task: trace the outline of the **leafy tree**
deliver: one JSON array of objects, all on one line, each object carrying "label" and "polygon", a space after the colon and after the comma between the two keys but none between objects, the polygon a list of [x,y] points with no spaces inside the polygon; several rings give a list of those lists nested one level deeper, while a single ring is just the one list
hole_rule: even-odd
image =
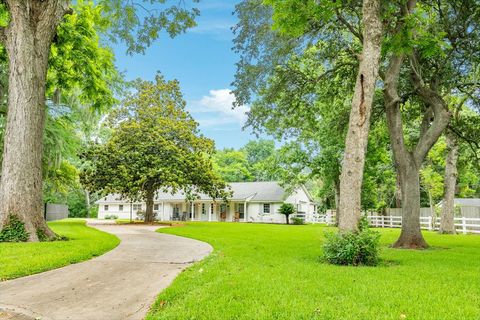
[{"label": "leafy tree", "polygon": [[166,81],[159,73],[153,82],[139,80],[136,85],[137,91],[129,96],[123,101],[122,106],[112,117],[113,131],[109,140],[103,145],[94,145],[83,154],[83,158],[86,163],[81,175],[82,183],[90,190],[100,190],[104,193],[119,193],[122,197],[133,200],[141,199],[146,201],[145,223],[153,221],[153,204],[155,193],[159,190],[171,191],[184,190],[189,197],[201,192],[218,199],[226,199],[225,183],[215,174],[210,157],[214,151],[214,143],[198,133],[198,125],[185,109],[185,104],[177,80]]},{"label": "leafy tree", "polygon": [[[45,124],[45,98],[47,94],[47,78],[50,50],[53,42],[62,36],[62,31],[58,28],[62,21],[76,25],[69,15],[75,14],[76,6],[71,6],[68,0],[59,0],[46,1],[38,0],[26,1],[6,0],[0,2],[0,41],[5,47],[9,62],[8,109],[4,139],[4,148],[0,189],[0,230],[8,224],[11,216],[16,216],[23,223],[31,241],[38,241],[37,231],[49,238],[53,238],[54,234],[47,226],[42,217],[42,174],[43,132]],[[160,31],[165,30],[170,36],[174,36],[194,25],[194,19],[198,14],[198,10],[186,8],[183,3],[179,5],[165,5],[159,10],[149,8],[156,2],[160,5],[165,4],[165,0],[132,2],[121,0],[101,0],[97,4],[109,25],[107,34],[127,44],[128,52],[141,52],[159,37]],[[96,69],[94,63],[83,65],[101,76],[101,69]],[[101,92],[103,88],[94,86],[92,91],[84,91],[88,93]],[[91,49],[87,44],[85,57],[97,58],[87,51]],[[79,83],[89,86],[91,82],[83,80]],[[84,43],[89,38],[76,38]],[[145,7],[146,13],[136,11]],[[85,2],[79,1],[78,7],[82,7]],[[85,26],[80,26],[75,30],[80,31]],[[55,59],[54,51],[51,58]]]},{"label": "leafy tree", "polygon": [[[354,31],[352,36],[356,37],[362,47],[358,61],[358,68],[352,100],[352,104],[345,144],[344,155],[340,180],[340,198],[338,212],[340,218],[339,227],[340,231],[356,230],[360,216],[361,206],[361,188],[370,121],[371,108],[375,91],[375,86],[380,65],[380,58],[383,26],[381,14],[382,7],[380,1],[374,0],[364,0],[361,9],[361,18],[356,21],[361,25],[362,31]],[[343,16],[348,2],[332,3],[326,3],[320,7],[317,1],[307,1],[300,4],[295,1],[269,1],[274,10],[273,16],[274,28],[278,28],[283,32],[288,32],[294,35],[303,35],[311,29],[326,36],[330,33],[335,33],[327,26],[336,20],[346,21]],[[351,25],[347,22],[347,27]]]},{"label": "leafy tree", "polygon": [[248,162],[255,180],[256,181],[272,181],[280,179],[276,173],[275,159],[277,152],[275,147],[275,143],[273,140],[259,139],[257,140],[253,140],[248,142],[242,149],[246,154]]},{"label": "leafy tree", "polygon": [[286,220],[286,224],[289,224],[289,216],[295,213],[296,211],[294,205],[290,203],[282,203],[282,204],[279,209],[279,213],[285,216]]},{"label": "leafy tree", "polygon": [[227,182],[232,182],[253,181],[253,175],[250,168],[247,158],[247,154],[243,151],[237,151],[233,149],[226,148],[222,150],[217,150],[213,158],[214,170]]},{"label": "leafy tree", "polygon": [[[404,31],[396,37],[390,37],[387,42],[395,46],[401,44],[389,57],[388,67],[384,73],[384,100],[393,153],[402,191],[402,206],[403,210],[402,231],[394,246],[404,248],[424,248],[428,246],[421,233],[420,224],[420,171],[423,162],[429,151],[450,123],[451,111],[446,97],[469,86],[468,80],[478,61],[477,48],[478,32],[463,32],[468,29],[477,30],[478,3],[474,1],[439,1],[423,3],[418,9],[418,13],[398,22],[397,26]],[[401,107],[421,119],[415,138],[409,140],[403,124],[405,120]],[[404,61],[408,61],[409,67],[404,66]],[[413,32],[413,30],[422,30],[422,32]],[[469,84],[477,87],[476,83]]]},{"label": "leafy tree", "polygon": [[[459,194],[463,196],[468,196],[470,178],[478,181],[475,176],[470,174],[478,167],[479,160],[478,153],[480,149],[478,142],[480,139],[480,114],[465,105],[467,97],[474,98],[470,100],[471,107],[479,104],[479,100],[475,99],[475,94],[476,87],[456,96],[450,97],[450,104],[454,106],[452,113],[452,120],[445,134],[447,152],[445,162],[445,172],[444,176],[445,184],[443,199],[439,232],[452,234],[456,233],[454,221],[454,200],[457,189]],[[473,79],[478,78],[478,68],[473,74]],[[477,165],[472,166],[472,159]]]}]

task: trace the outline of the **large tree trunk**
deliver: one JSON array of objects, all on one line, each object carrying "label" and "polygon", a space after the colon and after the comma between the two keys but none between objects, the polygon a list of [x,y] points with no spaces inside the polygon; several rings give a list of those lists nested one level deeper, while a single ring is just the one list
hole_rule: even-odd
[{"label": "large tree trunk", "polygon": [[441,220],[439,233],[453,234],[455,233],[454,216],[454,201],[456,186],[458,171],[457,173],[458,150],[458,145],[455,136],[450,132],[446,133],[447,149],[448,153],[447,155],[445,171],[445,181],[444,198],[442,206]]},{"label": "large tree trunk", "polygon": [[426,86],[420,76],[416,59],[412,54],[410,58],[412,70],[412,80],[418,92],[419,97],[429,108],[425,111],[420,130],[420,137],[418,142],[410,152],[404,142],[404,135],[400,104],[401,100],[398,95],[398,81],[403,60],[403,55],[392,55],[385,77],[385,95],[386,115],[395,164],[399,174],[401,184],[403,213],[402,230],[400,237],[393,246],[399,248],[424,248],[428,247],[421,233],[420,224],[420,197],[419,170],[426,155],[448,125],[450,115],[442,98],[437,92]]},{"label": "large tree trunk", "polygon": [[363,39],[363,46],[353,98],[348,130],[345,145],[345,150],[340,179],[340,195],[338,211],[340,232],[357,230],[361,211],[361,191],[365,159],[370,123],[370,117],[376,82],[378,75],[382,36],[382,25],[380,13],[381,1],[377,0],[364,0],[362,13]]},{"label": "large tree trunk", "polygon": [[15,216],[25,224],[25,228],[29,235],[29,241],[39,241],[38,234],[51,238],[55,236],[46,224],[42,214],[43,207],[42,200],[42,166],[43,138],[45,115],[45,101],[46,79],[50,46],[57,27],[69,6],[66,1],[27,1],[9,0],[7,4],[10,16],[10,22],[8,27],[2,31],[2,37],[5,42],[9,63],[8,108],[4,142],[3,160],[0,184],[0,230],[9,223],[10,216]]},{"label": "large tree trunk", "polygon": [[335,221],[334,225],[338,227],[340,219],[340,216],[338,212],[340,196],[340,184],[338,179],[335,179],[334,182],[335,201]]},{"label": "large tree trunk", "polygon": [[401,236],[393,246],[404,248],[424,248],[428,247],[422,235],[420,227],[420,183],[419,170],[421,166],[421,162],[416,161],[414,153],[409,151],[404,142],[404,138],[402,118],[400,108],[400,99],[398,95],[398,81],[402,64],[404,59],[403,55],[393,55],[391,59],[385,75],[385,87],[384,91],[386,111],[386,117],[397,175],[401,187],[402,221]]},{"label": "large tree trunk", "polygon": [[153,190],[149,190],[148,192],[147,190],[146,201],[146,208],[144,220],[145,223],[150,223],[154,221],[154,215],[153,211],[154,203],[154,196],[155,192]]},{"label": "large tree trunk", "polygon": [[420,225],[420,187],[419,168],[416,166],[411,157],[408,157],[411,159],[405,159],[409,164],[404,171],[400,173],[402,182],[402,225],[400,237],[393,246],[403,248],[426,248],[428,245],[422,236]]},{"label": "large tree trunk", "polygon": [[398,171],[397,169],[396,181],[395,198],[395,207],[397,208],[401,208],[402,206],[401,202],[402,196],[401,187],[401,183]]}]

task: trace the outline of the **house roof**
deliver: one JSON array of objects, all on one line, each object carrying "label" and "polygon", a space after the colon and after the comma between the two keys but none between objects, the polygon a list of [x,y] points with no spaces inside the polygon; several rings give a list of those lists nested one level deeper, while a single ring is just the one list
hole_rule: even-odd
[{"label": "house roof", "polygon": [[[279,183],[274,181],[267,182],[240,182],[228,183],[233,193],[232,197],[228,200],[262,201],[281,202],[289,195],[283,187],[281,187]],[[157,201],[182,201],[186,198],[183,192],[178,192],[174,193],[159,191],[155,199]],[[100,199],[97,203],[114,203],[116,202],[121,203],[126,202],[117,194],[110,194],[105,197]],[[204,194],[199,194],[199,200],[212,200],[212,198]],[[310,199],[311,197],[303,186],[302,188],[307,194]]]},{"label": "house roof", "polygon": [[480,198],[455,198],[454,200],[454,204],[460,206],[467,206],[480,207]]}]

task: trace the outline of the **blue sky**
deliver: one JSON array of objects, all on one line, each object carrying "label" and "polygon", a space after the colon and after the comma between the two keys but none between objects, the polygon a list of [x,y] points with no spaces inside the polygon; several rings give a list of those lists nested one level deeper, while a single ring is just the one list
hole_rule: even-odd
[{"label": "blue sky", "polygon": [[167,36],[162,37],[142,55],[129,56],[125,54],[125,48],[120,46],[115,48],[118,69],[125,72],[128,80],[139,78],[152,80],[158,70],[168,79],[178,78],[191,115],[200,123],[201,132],[215,141],[217,148],[232,147],[236,148],[240,147],[250,140],[255,138],[248,129],[241,131],[246,117],[244,113],[248,110],[248,105],[232,110],[233,97],[230,92],[235,70],[235,63],[238,59],[237,55],[231,50],[233,34],[230,28],[236,23],[236,16],[232,15],[235,4],[239,1],[227,0],[203,0],[196,6],[200,9],[201,15],[197,21],[197,27],[189,30],[184,34],[172,39]]}]

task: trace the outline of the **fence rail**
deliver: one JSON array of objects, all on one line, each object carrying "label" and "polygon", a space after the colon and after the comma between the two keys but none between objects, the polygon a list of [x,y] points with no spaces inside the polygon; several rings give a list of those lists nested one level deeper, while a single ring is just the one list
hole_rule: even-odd
[{"label": "fence rail", "polygon": [[[388,216],[370,215],[366,215],[369,222],[370,226],[384,228],[401,228],[402,222],[402,216]],[[456,217],[458,218],[454,218],[454,222],[457,232],[465,234],[470,233],[475,233],[480,234],[480,218]],[[420,217],[420,224],[422,229],[431,230],[439,230],[441,218],[437,217],[428,216],[426,217]],[[329,225],[333,225],[335,222],[335,217],[331,212],[324,215],[319,215],[314,218],[314,223],[323,223]]]}]

